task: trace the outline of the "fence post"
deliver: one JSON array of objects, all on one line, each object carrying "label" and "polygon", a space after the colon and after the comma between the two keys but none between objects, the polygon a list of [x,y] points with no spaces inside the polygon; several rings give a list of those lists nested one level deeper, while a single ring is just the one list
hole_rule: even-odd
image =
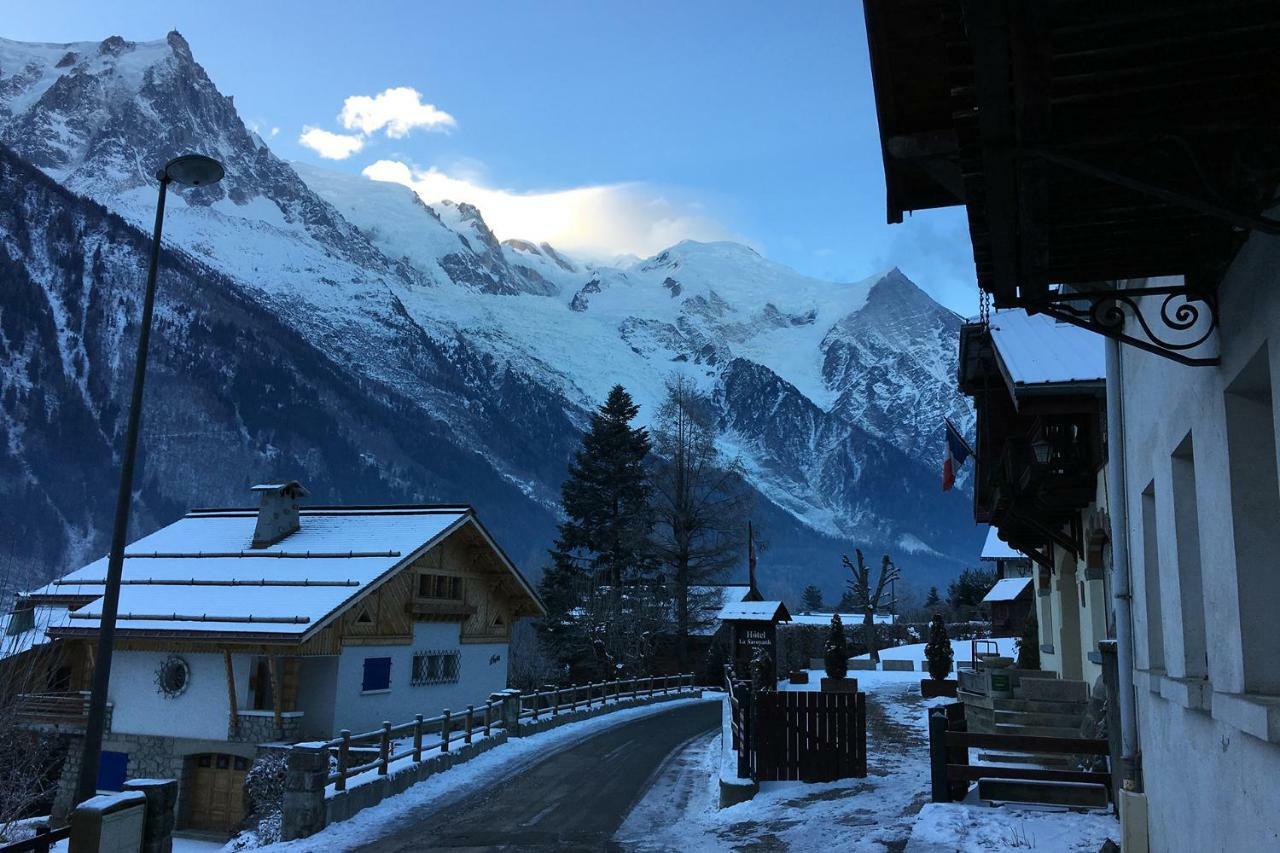
[{"label": "fence post", "polygon": [[339,747],[337,777],[335,784],[335,791],[341,791],[346,789],[346,784],[347,772],[349,765],[349,754],[351,738],[351,734],[350,730],[343,729],[340,733],[342,741]]},{"label": "fence post", "polygon": [[[140,779],[124,782],[125,791],[141,791],[146,799],[146,804],[143,833],[140,853],[169,853],[172,849],[172,835],[175,825],[175,807],[178,795],[178,781],[171,779]],[[37,836],[41,835],[38,827]]]},{"label": "fence post", "polygon": [[441,727],[441,744],[440,749],[442,753],[449,751],[450,721],[450,709],[443,709]]},{"label": "fence post", "polygon": [[470,704],[467,707],[465,723],[465,727],[464,744],[472,744],[472,734],[473,724],[474,706]]},{"label": "fence post", "polygon": [[936,803],[946,803],[951,801],[949,782],[947,778],[947,754],[946,735],[948,726],[945,711],[935,710],[929,712],[929,745],[932,801]]},{"label": "fence post", "polygon": [[589,711],[592,708],[594,683],[589,681],[586,686],[587,693],[586,700],[586,707]]},{"label": "fence post", "polygon": [[382,725],[382,730],[380,742],[380,761],[378,769],[378,775],[387,775],[389,763],[391,736],[390,734],[392,725],[389,721],[384,721]]},{"label": "fence post", "polygon": [[329,749],[320,743],[294,745],[289,751],[286,758],[287,770],[282,806],[282,840],[293,840],[310,836],[324,828],[326,822],[325,789],[329,773]]},{"label": "fence post", "polygon": [[538,721],[540,712],[541,701],[541,697],[539,693],[535,691],[532,695],[533,703],[532,714],[532,718],[534,722]]},{"label": "fence post", "polygon": [[517,689],[508,688],[490,695],[490,700],[498,705],[501,723],[504,730],[509,737],[520,737],[520,727],[521,695]]},{"label": "fence post", "polygon": [[557,686],[553,691],[553,716],[557,716],[559,714],[560,700],[560,690]]},{"label": "fence post", "polygon": [[647,695],[648,697],[652,697],[654,692],[653,677],[651,674],[648,678]]},{"label": "fence post", "polygon": [[413,759],[415,763],[421,761],[424,714],[416,714],[415,717],[413,750]]},{"label": "fence post", "polygon": [[43,823],[38,825],[35,830],[35,847],[32,849],[37,853],[49,853],[50,845],[47,840],[42,841],[42,837],[49,835],[50,831],[49,825]]},{"label": "fence post", "polygon": [[492,705],[492,698],[485,702],[484,711],[484,734],[487,739],[490,736],[491,732]]}]

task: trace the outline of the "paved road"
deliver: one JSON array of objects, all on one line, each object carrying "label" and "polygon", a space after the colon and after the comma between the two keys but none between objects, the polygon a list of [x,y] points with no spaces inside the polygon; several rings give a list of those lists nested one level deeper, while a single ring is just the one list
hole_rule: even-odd
[{"label": "paved road", "polygon": [[610,841],[634,805],[648,787],[666,757],[680,745],[720,725],[720,705],[713,701],[680,706],[602,731],[527,768],[511,778],[435,812],[420,822],[361,849],[367,853],[412,853],[438,850],[463,851],[595,851],[620,849]]}]

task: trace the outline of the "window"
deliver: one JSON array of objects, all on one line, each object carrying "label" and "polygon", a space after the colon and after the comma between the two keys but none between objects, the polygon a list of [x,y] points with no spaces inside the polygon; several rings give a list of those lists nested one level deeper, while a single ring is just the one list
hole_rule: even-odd
[{"label": "window", "polygon": [[1229,484],[1243,663],[1244,689],[1246,693],[1280,694],[1280,632],[1275,629],[1274,608],[1259,603],[1280,601],[1280,573],[1275,570],[1276,531],[1280,521],[1280,485],[1277,474],[1274,414],[1268,348],[1264,345],[1226,389],[1225,401]]},{"label": "window", "polygon": [[1188,434],[1173,453],[1171,462],[1175,544],[1177,553],[1179,605],[1182,627],[1183,653],[1181,657],[1182,671],[1173,674],[1193,678],[1207,678],[1207,652],[1197,505],[1195,463],[1192,436]]},{"label": "window", "polygon": [[391,657],[379,657],[364,659],[362,685],[361,690],[366,693],[370,692],[385,691],[390,689]]},{"label": "window", "polygon": [[1155,490],[1153,481],[1147,485],[1141,496],[1141,516],[1143,539],[1144,590],[1147,649],[1147,670],[1165,670],[1160,584]]},{"label": "window", "polygon": [[454,683],[459,680],[460,668],[460,652],[435,650],[414,653],[411,685],[418,686],[445,683]]},{"label": "window", "polygon": [[419,579],[418,597],[457,600],[462,600],[462,581],[461,577],[433,574],[420,574]]}]

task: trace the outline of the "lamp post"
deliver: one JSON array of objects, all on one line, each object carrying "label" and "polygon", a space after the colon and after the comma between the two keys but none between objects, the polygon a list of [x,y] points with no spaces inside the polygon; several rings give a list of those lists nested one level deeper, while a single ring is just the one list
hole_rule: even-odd
[{"label": "lamp post", "polygon": [[76,796],[77,804],[96,794],[113,646],[128,525],[130,514],[134,471],[157,274],[157,268],[167,187],[172,182],[187,186],[203,186],[217,183],[224,175],[224,169],[216,160],[197,154],[187,154],[171,160],[156,175],[159,182],[159,194],[144,297],[131,399],[121,460],[121,470],[113,525],[92,687]]}]

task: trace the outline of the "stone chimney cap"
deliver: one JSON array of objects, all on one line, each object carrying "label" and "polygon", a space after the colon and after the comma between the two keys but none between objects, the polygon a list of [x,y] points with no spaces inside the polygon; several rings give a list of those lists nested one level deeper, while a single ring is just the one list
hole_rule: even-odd
[{"label": "stone chimney cap", "polygon": [[307,497],[311,493],[296,480],[291,480],[282,483],[268,484],[259,484],[251,487],[251,491],[260,492],[281,492],[287,494],[291,497]]}]

